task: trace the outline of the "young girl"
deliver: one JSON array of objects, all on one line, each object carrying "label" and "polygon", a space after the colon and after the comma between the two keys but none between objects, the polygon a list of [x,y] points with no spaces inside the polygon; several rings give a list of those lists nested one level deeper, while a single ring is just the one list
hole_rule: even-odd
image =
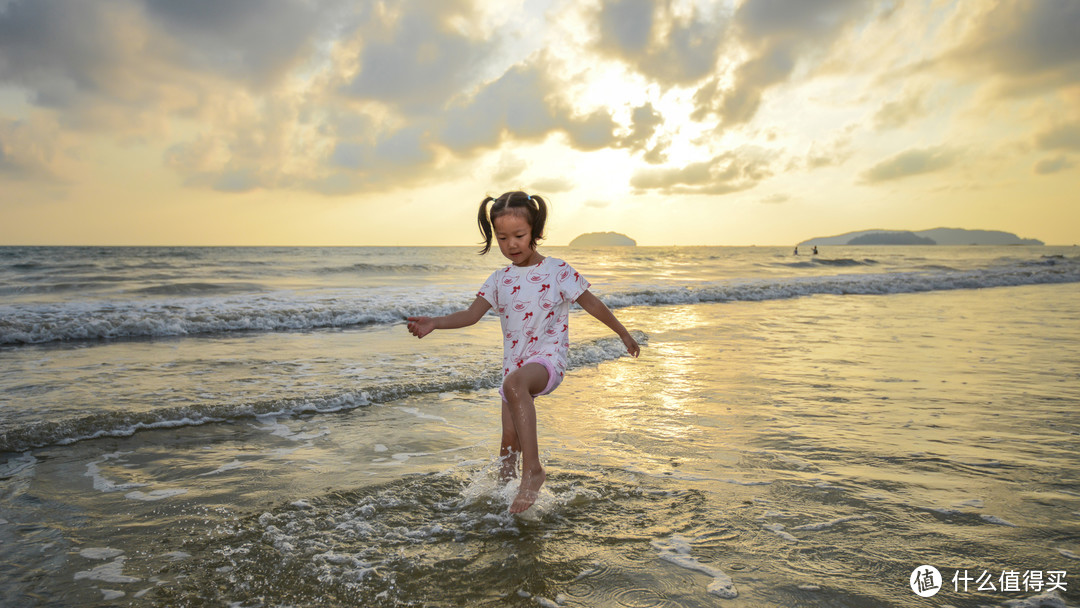
[{"label": "young girl", "polygon": [[499,392],[502,397],[502,477],[505,481],[516,475],[516,454],[522,454],[522,475],[519,491],[510,508],[510,513],[520,513],[533,505],[546,476],[539,459],[534,397],[551,393],[562,382],[567,364],[569,304],[575,302],[619,335],[631,356],[638,357],[639,345],[608,308],[588,290],[590,284],[563,260],[542,256],[536,248],[543,235],[548,206],[541,197],[517,191],[506,193],[496,199],[487,196],[479,207],[478,224],[484,239],[483,255],[490,251],[493,234],[497,240],[500,251],[512,264],[494,272],[487,280],[468,309],[440,317],[408,317],[408,330],[420,339],[435,329],[453,329],[476,324],[489,309],[494,308],[500,316],[504,341],[503,382]]}]

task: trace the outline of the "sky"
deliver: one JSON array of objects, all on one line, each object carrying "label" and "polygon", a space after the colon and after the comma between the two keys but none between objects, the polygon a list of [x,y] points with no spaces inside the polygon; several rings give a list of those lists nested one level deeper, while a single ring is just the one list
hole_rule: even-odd
[{"label": "sky", "polygon": [[561,246],[584,232],[617,231],[644,245],[789,245],[809,238],[865,229],[919,230],[940,227],[1003,230],[1061,246],[1080,242],[1080,3],[1075,0],[994,1],[890,0],[404,0],[392,2],[345,0],[0,0],[0,245],[473,245],[480,239],[475,217],[482,198],[515,189],[545,196],[551,204],[546,243]]}]

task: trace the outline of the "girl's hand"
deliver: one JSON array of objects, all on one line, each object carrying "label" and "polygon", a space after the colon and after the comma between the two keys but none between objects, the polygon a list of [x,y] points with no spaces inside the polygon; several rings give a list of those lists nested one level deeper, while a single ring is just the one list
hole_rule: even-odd
[{"label": "girl's hand", "polygon": [[434,321],[431,317],[422,316],[420,317],[408,317],[408,328],[409,332],[419,338],[422,338],[434,330]]},{"label": "girl's hand", "polygon": [[634,338],[628,333],[621,337],[623,342],[627,349],[627,352],[632,356],[636,358],[638,357],[640,352],[640,348],[638,344]]}]

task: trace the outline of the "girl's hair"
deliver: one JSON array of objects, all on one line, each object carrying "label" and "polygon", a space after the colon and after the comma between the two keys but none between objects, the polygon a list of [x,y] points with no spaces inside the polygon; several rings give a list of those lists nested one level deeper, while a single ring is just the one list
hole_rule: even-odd
[{"label": "girl's hair", "polygon": [[[490,251],[493,235],[493,225],[496,218],[509,213],[515,213],[520,215],[531,225],[531,236],[530,247],[535,248],[539,240],[544,239],[544,229],[548,206],[545,200],[539,195],[530,195],[521,191],[513,191],[504,194],[497,198],[487,197],[481,203],[478,214],[478,222],[479,228],[484,238],[484,246],[479,253],[483,255]],[[487,208],[489,202],[493,203],[489,212]]]}]

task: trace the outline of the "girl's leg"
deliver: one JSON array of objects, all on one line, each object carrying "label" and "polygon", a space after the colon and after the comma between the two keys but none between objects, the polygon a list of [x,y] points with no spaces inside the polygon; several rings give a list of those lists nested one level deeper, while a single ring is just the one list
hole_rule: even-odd
[{"label": "girl's leg", "polygon": [[535,501],[546,476],[539,459],[536,426],[536,416],[533,395],[544,390],[548,382],[548,371],[544,366],[537,363],[529,363],[508,375],[504,381],[503,387],[510,416],[518,442],[521,448],[522,464],[522,477],[518,494],[510,508],[510,513],[519,513],[529,508]]},{"label": "girl's leg", "polygon": [[514,424],[509,405],[505,399],[502,402],[502,435],[500,455],[501,464],[500,479],[505,482],[517,476],[517,457],[521,449],[515,430]]}]

